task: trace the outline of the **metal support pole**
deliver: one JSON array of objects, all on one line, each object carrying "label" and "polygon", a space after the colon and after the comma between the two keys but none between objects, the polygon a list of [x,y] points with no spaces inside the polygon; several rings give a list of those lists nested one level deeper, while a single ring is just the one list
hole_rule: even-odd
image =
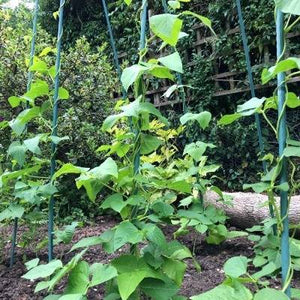
[{"label": "metal support pole", "polygon": [[[121,83],[121,76],[122,74],[118,57],[118,52],[117,50],[115,41],[111,24],[108,11],[108,8],[105,0],[102,0],[102,3],[106,21],[109,35],[111,47],[113,52],[113,56],[115,67],[120,81]],[[122,87],[122,94],[124,100],[127,96],[127,94],[123,86]]]},{"label": "metal support pole", "polygon": [[15,218],[14,221],[12,236],[12,242],[10,258],[10,267],[11,269],[14,264],[15,258],[14,254],[15,256],[16,241],[17,237],[18,223],[18,218]]},{"label": "metal support pole", "polygon": [[[143,0],[141,18],[141,25],[140,42],[139,49],[140,51],[144,49],[146,44],[146,30],[147,26],[148,8],[148,2],[147,0]],[[138,151],[135,156],[134,159],[134,174],[136,174],[139,172],[140,164],[140,151]],[[136,138],[137,138],[139,134],[138,129],[135,134],[136,134]]]},{"label": "metal support pole", "polygon": [[[245,55],[247,71],[248,75],[249,85],[251,93],[252,98],[256,96],[255,92],[254,83],[251,64],[249,47],[248,46],[248,41],[246,33],[245,25],[240,0],[236,0],[237,9],[238,13],[239,21],[240,28],[244,51]],[[261,121],[258,113],[256,113],[255,116],[255,120],[257,131],[259,146],[260,152],[263,153],[264,151],[264,144],[263,140],[262,133]],[[269,203],[269,209],[270,215],[273,219],[274,217],[274,210],[273,206]],[[262,164],[264,173],[266,173],[267,169],[266,161],[263,161]],[[277,233],[277,228],[275,223],[273,226],[273,232],[275,236]]]},{"label": "metal support pole", "polygon": [[[35,0],[35,3],[33,17],[32,33],[31,48],[30,53],[29,68],[32,66],[35,53],[36,38],[37,32],[37,22],[38,16],[39,0]],[[12,236],[12,244],[10,258],[10,267],[12,267],[14,263],[15,257],[14,259],[16,244],[18,228],[18,218],[15,218],[14,221]],[[27,92],[30,90],[33,77],[33,73],[30,71],[28,71],[27,80]],[[28,108],[29,104],[27,100],[26,107]]]},{"label": "metal support pole", "polygon": [[[290,270],[290,260],[289,237],[289,230],[288,207],[288,192],[284,191],[280,191],[280,212],[283,224],[283,231],[281,237],[281,256],[282,278],[282,285],[284,286],[289,278]],[[284,150],[286,146],[287,132],[286,122],[285,101],[286,95],[285,76],[285,72],[280,72],[277,77],[278,97],[278,104],[279,126],[278,136],[279,142],[279,158],[283,155]],[[277,10],[276,21],[276,30],[277,52],[277,58],[278,62],[281,58],[284,50],[284,17],[283,13],[279,10]],[[280,183],[284,183],[288,181],[287,162],[284,157],[282,163],[282,168],[280,176]],[[288,297],[291,297],[291,291],[289,284],[285,292]]]},{"label": "metal support pole", "polygon": [[[55,68],[54,91],[54,95],[53,99],[54,103],[53,108],[52,131],[52,136],[57,136],[58,114],[58,105],[59,97],[58,99],[59,87],[59,80],[61,60],[61,53],[63,30],[63,19],[65,0],[60,0],[59,15],[59,19],[57,41],[57,52]],[[48,238],[48,257],[49,263],[53,258],[53,254],[54,222],[54,196],[51,196],[49,203]],[[56,144],[52,141],[51,148],[51,162],[50,177],[52,178],[55,172],[56,163],[55,160],[56,148]]]}]

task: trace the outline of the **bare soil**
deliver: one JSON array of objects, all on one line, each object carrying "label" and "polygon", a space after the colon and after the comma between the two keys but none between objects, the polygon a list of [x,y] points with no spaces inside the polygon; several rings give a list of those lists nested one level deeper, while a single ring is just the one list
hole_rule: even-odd
[{"label": "bare soil", "polygon": [[[253,243],[244,238],[240,238],[226,241],[218,246],[206,244],[203,238],[199,234],[191,232],[190,234],[181,238],[181,242],[191,249],[195,249],[195,256],[202,269],[199,273],[195,268],[192,260],[187,261],[188,267],[184,279],[180,294],[188,297],[202,293],[213,288],[222,282],[224,278],[223,266],[226,260],[234,256],[242,255],[251,258],[253,255]],[[41,262],[47,262],[47,248],[36,252],[34,243],[25,249],[18,247],[16,251],[14,267],[9,268],[10,235],[11,227],[0,228],[0,242],[2,239],[4,246],[0,252],[0,299],[21,300],[38,299],[42,299],[47,295],[44,291],[34,295],[34,288],[36,283],[20,278],[26,271],[24,266],[24,262],[39,256]],[[92,225],[77,229],[73,241],[76,242],[82,238],[97,235],[114,226],[116,221],[111,217],[102,217],[97,220],[96,225]],[[106,263],[112,259],[114,255],[109,255],[102,251],[100,246],[90,247],[88,252],[84,255],[84,260],[90,263],[99,262]],[[60,245],[55,247],[55,254],[57,258],[61,258],[64,262],[68,262],[74,254],[67,252],[72,245]],[[103,295],[104,291],[102,286],[93,288],[89,293],[88,299],[94,300],[103,299]],[[47,229],[42,227],[38,231],[36,237],[37,241],[42,239],[46,235]],[[300,274],[296,272],[292,285],[300,289]],[[66,279],[56,288],[55,293],[61,292],[66,284]],[[168,227],[164,229],[167,236],[171,238],[173,229]],[[274,287],[280,287],[280,281],[271,279],[271,285]],[[24,232],[26,232],[26,228],[21,227],[18,234],[19,241]]]}]

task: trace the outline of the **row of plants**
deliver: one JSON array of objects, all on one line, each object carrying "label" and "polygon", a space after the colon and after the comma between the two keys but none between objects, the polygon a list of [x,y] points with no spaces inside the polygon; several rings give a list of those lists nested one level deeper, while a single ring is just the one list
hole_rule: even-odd
[{"label": "row of plants", "polygon": [[[156,38],[155,44],[167,49],[170,54],[162,56],[154,56],[148,51],[154,37],[147,39],[146,47],[138,52],[139,62],[124,69],[121,80],[124,88],[132,91],[134,98],[133,102],[127,99],[118,101],[115,107],[115,113],[107,117],[102,124],[102,130],[111,134],[111,142],[100,146],[97,151],[104,153],[107,157],[99,166],[90,168],[73,163],[58,162],[59,168],[51,179],[44,178],[43,167],[49,164],[42,151],[49,141],[58,143],[66,137],[52,137],[48,132],[28,137],[32,122],[38,120],[47,126],[47,109],[51,106],[52,92],[44,76],[53,77],[53,69],[41,57],[36,58],[31,70],[35,72],[35,78],[30,91],[21,97],[9,97],[9,104],[14,107],[20,106],[29,100],[30,107],[24,110],[12,122],[2,121],[1,127],[11,126],[15,138],[8,152],[12,159],[12,167],[1,175],[1,187],[11,202],[3,215],[8,218],[28,216],[52,196],[59,198],[58,185],[59,178],[76,174],[76,188],[85,190],[92,203],[105,190],[111,191],[101,204],[101,208],[119,213],[121,222],[98,236],[85,238],[73,245],[74,256],[65,266],[59,258],[40,266],[38,258],[27,263],[28,272],[22,277],[31,280],[44,279],[36,284],[35,292],[47,289],[50,294],[46,299],[86,299],[90,289],[97,285],[106,284],[106,294],[104,299],[187,299],[178,294],[186,268],[186,259],[193,259],[193,253],[176,239],[193,229],[206,236],[206,243],[218,244],[229,238],[245,235],[245,233],[228,231],[225,225],[226,217],[222,211],[205,204],[204,195],[209,190],[216,192],[224,202],[229,200],[214,183],[214,174],[221,166],[209,162],[208,151],[217,147],[213,144],[190,136],[182,152],[177,147],[176,140],[180,135],[185,136],[191,124],[195,125],[201,133],[211,124],[212,114],[206,110],[196,114],[188,112],[179,118],[179,127],[172,127],[167,119],[146,98],[148,78],[175,80],[175,73],[183,73],[183,63],[176,47],[181,36],[184,20],[188,16],[198,19],[211,30],[211,21],[204,16],[185,10],[180,10],[182,4],[190,1],[179,1],[169,1],[169,5],[176,12],[153,15],[150,19],[150,27]],[[276,214],[274,220],[266,220],[263,225],[250,229],[255,233],[264,232],[263,236],[252,234],[251,239],[258,242],[253,260],[242,256],[229,259],[224,265],[225,281],[213,290],[190,298],[195,299],[290,299],[285,293],[292,278],[293,270],[299,270],[299,241],[294,238],[290,238],[291,258],[288,277],[281,290],[270,288],[270,283],[262,278],[280,273],[281,246],[279,242],[282,232],[283,217],[278,214],[274,196],[280,192],[289,192],[291,197],[299,187],[299,182],[295,180],[295,167],[292,159],[299,156],[299,142],[290,138],[282,156],[278,157],[277,153],[269,153],[260,158],[268,163],[268,173],[263,175],[261,182],[244,186],[259,192],[266,191]],[[254,98],[239,106],[235,114],[223,116],[218,124],[227,125],[243,117],[258,113],[264,117],[278,138],[278,124],[273,124],[266,114],[278,108],[278,99],[275,95],[269,98]],[[278,61],[274,67],[264,70],[262,79],[265,84],[283,70],[287,72],[299,68],[299,58],[288,58]],[[100,244],[104,251],[115,256],[108,264],[86,262],[83,257],[88,248]],[[286,182],[278,182],[286,158],[291,164],[291,175]],[[284,106],[291,108],[299,108],[299,97],[288,92]],[[68,276],[68,283],[62,295],[51,294],[64,276]],[[177,225],[172,241],[167,240],[162,230],[167,225]],[[280,7],[289,13],[300,13],[298,4],[292,5],[292,10],[287,1],[280,1]],[[61,87],[59,99],[68,101],[69,92]],[[170,95],[182,87],[175,84],[166,93]],[[253,273],[248,268],[252,264],[259,269]],[[294,296],[299,298],[299,290],[293,290]],[[288,75],[287,79],[297,75],[297,71]],[[272,230],[274,223],[277,230],[275,236]],[[195,267],[201,269],[199,263],[194,260]],[[18,165],[18,171],[13,170],[14,165]],[[124,0],[128,6],[132,3],[128,0]],[[48,51],[43,51],[41,56],[46,55]]]},{"label": "row of plants", "polygon": [[[200,54],[193,48],[193,44],[196,40],[196,33],[193,27],[197,22],[192,19],[186,20],[185,31],[189,36],[178,43],[178,49],[187,64],[186,57],[191,65],[185,66],[184,83],[195,87],[190,92],[190,109],[196,112],[207,110],[214,112],[214,124],[222,114],[226,114],[233,110],[236,104],[240,104],[249,97],[249,93],[218,97],[213,96],[216,90],[215,83],[212,77],[216,72],[237,71],[245,72],[245,61],[239,32],[228,35],[228,30],[238,26],[238,20],[234,1],[215,0],[217,1],[199,3],[195,1],[190,1],[196,13],[207,15],[213,22],[218,38],[203,45]],[[211,139],[216,144],[222,141],[222,147],[217,147],[212,154],[216,162],[228,166],[224,172],[219,171],[218,175],[228,178],[230,186],[225,186],[221,180],[218,184],[225,189],[236,190],[242,190],[242,181],[237,178],[251,178],[255,182],[259,167],[253,163],[255,155],[247,151],[254,142],[254,129],[252,120],[246,121],[242,120],[231,125],[231,130],[220,128],[216,130],[217,126],[213,126],[205,131],[206,139]],[[261,66],[253,69],[255,82],[260,83],[260,73],[264,67],[270,66],[275,59],[275,39],[274,28],[275,24],[272,9],[272,2],[252,0],[252,1],[242,1],[242,4],[251,51],[252,64]],[[77,1],[73,0],[67,3],[67,19],[65,39],[67,44],[73,44],[75,39],[81,35],[85,35],[92,46],[99,45],[108,39],[103,9],[100,3]],[[138,57],[135,52],[139,38],[139,3],[133,3],[129,8],[121,1],[107,3],[114,32],[116,45],[119,52],[127,54],[124,64],[137,62]],[[55,23],[52,19],[52,12],[56,9],[58,2],[42,1],[41,8],[44,15],[42,26],[55,35]],[[176,105],[161,109],[167,116],[176,123],[182,112],[182,105]],[[299,49],[298,38],[292,38],[287,44],[287,48],[293,56]],[[238,77],[238,87],[247,87],[246,72]],[[232,139],[240,140],[244,146],[241,151],[236,151],[231,142]],[[152,12],[160,11],[160,1],[150,1],[149,4]],[[297,132],[297,115],[292,114],[291,118],[290,127]],[[151,81],[152,90],[164,86],[166,82]],[[265,143],[267,148],[273,146],[265,130]],[[202,33],[204,37],[211,35],[210,31],[204,27]],[[226,137],[230,131],[234,133],[229,140]],[[272,60],[268,64],[265,60],[266,55]],[[184,138],[178,146],[185,143]],[[299,27],[295,26],[294,31],[298,31]],[[245,134],[245,126],[249,134]],[[221,86],[228,83],[220,82]],[[150,50],[156,52],[155,47]],[[233,151],[226,151],[229,147]],[[246,164],[250,168],[243,168]],[[296,93],[298,87],[294,87]],[[203,134],[197,138],[202,138]]]},{"label": "row of plants", "polygon": [[[62,141],[57,153],[58,160],[69,161],[91,167],[95,162],[99,163],[103,160],[103,156],[95,151],[99,145],[107,140],[107,135],[103,134],[99,128],[105,117],[112,110],[114,105],[111,100],[113,93],[119,89],[115,73],[109,62],[109,58],[104,53],[108,45],[104,44],[96,49],[91,47],[86,38],[82,37],[77,40],[74,46],[67,49],[63,47],[61,81],[69,92],[69,100],[61,103],[59,121],[59,136],[69,136],[68,141]],[[0,117],[0,121],[8,121],[18,116],[21,111],[21,107],[11,107],[7,101],[10,95],[22,95],[26,89],[28,63],[30,43],[31,42],[32,12],[21,5],[14,10],[0,8],[0,43],[4,46],[0,48],[1,61],[0,66]],[[59,218],[69,223],[73,218],[84,220],[91,219],[96,215],[101,214],[101,209],[89,202],[85,194],[75,190],[72,178],[66,178],[60,187],[65,195],[57,205]],[[10,127],[1,130],[0,153],[0,168],[2,173],[11,163],[7,156],[6,151],[12,140]],[[38,33],[36,37],[36,52],[38,56],[45,48],[52,49],[56,40],[44,30],[38,26]],[[48,127],[37,119],[31,127],[33,132],[43,133]],[[51,50],[43,59],[49,66],[54,65],[55,53]],[[45,147],[45,151],[50,157],[50,149]],[[47,83],[51,85],[51,79],[47,78]],[[45,113],[50,120],[50,113]]]}]

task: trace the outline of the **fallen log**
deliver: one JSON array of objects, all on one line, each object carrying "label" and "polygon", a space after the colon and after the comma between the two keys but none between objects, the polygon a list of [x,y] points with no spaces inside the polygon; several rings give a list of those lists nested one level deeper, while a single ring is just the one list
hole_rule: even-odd
[{"label": "fallen log", "polygon": [[[223,193],[232,197],[232,205],[226,205],[223,201],[219,201],[220,197],[216,193],[212,192],[208,192],[205,196],[205,203],[213,205],[224,210],[226,214],[230,219],[229,222],[233,225],[240,228],[248,228],[258,224],[265,219],[269,217],[269,209],[267,204],[268,196],[254,193],[244,193],[240,192],[232,193]],[[290,205],[289,214],[290,224],[300,224],[300,195],[292,196]],[[277,196],[276,200],[279,208],[279,198]]]}]

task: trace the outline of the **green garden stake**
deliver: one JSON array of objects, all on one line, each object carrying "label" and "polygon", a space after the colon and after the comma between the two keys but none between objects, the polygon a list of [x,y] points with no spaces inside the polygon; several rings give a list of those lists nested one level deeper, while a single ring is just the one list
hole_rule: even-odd
[{"label": "green garden stake", "polygon": [[[140,41],[139,50],[141,51],[145,48],[146,42],[146,30],[147,26],[148,8],[148,2],[147,0],[143,0],[142,6],[141,21],[141,26]],[[134,159],[134,174],[136,174],[139,172],[140,164],[140,151],[138,151],[135,156]],[[139,134],[138,130],[135,134],[136,134],[136,138],[137,138]]]},{"label": "green garden stake", "polygon": [[15,258],[15,252],[17,236],[18,226],[18,218],[15,218],[14,221],[13,229],[12,234],[12,242],[10,258],[10,268],[12,268],[14,264]]},{"label": "green garden stake", "polygon": [[[106,21],[109,35],[111,47],[112,48],[114,61],[115,67],[121,84],[122,86],[121,77],[122,74],[119,61],[118,56],[118,52],[117,50],[115,41],[111,24],[108,11],[107,5],[105,0],[102,0],[102,3]],[[126,99],[127,95],[127,94],[123,86],[122,87],[122,95],[123,99]]]},{"label": "green garden stake", "polygon": [[[37,32],[37,22],[38,16],[39,0],[35,0],[34,12],[33,16],[32,37],[31,44],[30,57],[29,64],[29,68],[32,66],[35,53],[36,38]],[[10,258],[10,267],[12,267],[14,263],[15,257],[15,252],[17,236],[18,228],[18,218],[14,218],[14,222],[12,234],[12,244]],[[30,90],[33,77],[33,73],[30,71],[28,71],[27,80],[27,92]],[[27,101],[26,105],[27,109],[29,104]]]},{"label": "green garden stake", "polygon": [[[290,273],[289,269],[290,265],[289,232],[288,205],[288,191],[280,191],[280,213],[282,220],[283,227],[283,231],[281,235],[281,258],[282,280],[282,286],[285,286],[289,277]],[[286,73],[282,72],[277,75],[278,101],[279,130],[278,132],[279,148],[279,157],[282,157],[284,150],[286,146],[287,135],[286,118],[285,103],[286,93],[285,78],[285,74]],[[283,13],[279,10],[277,10],[276,15],[276,31],[277,53],[277,60],[280,60],[284,51],[284,17]],[[282,162],[282,169],[280,175],[280,184],[288,182],[287,160],[283,157]],[[288,297],[291,297],[291,289],[289,284],[285,292]]]},{"label": "green garden stake", "polygon": [[[58,117],[59,87],[59,80],[61,61],[61,53],[63,30],[63,20],[65,0],[60,0],[59,15],[58,31],[57,40],[57,53],[55,66],[54,91],[54,95],[53,99],[54,103],[53,109],[52,130],[52,136],[57,136]],[[48,257],[49,263],[53,258],[53,250],[54,228],[54,196],[51,196],[49,203],[48,238]],[[52,178],[55,172],[56,163],[55,160],[56,148],[56,144],[52,141],[51,148],[51,162],[50,177]]]},{"label": "green garden stake", "polygon": [[[240,0],[236,0],[237,10],[238,11],[239,23],[244,51],[246,62],[248,76],[249,84],[250,89],[252,98],[256,96],[255,92],[254,83],[251,64],[249,47],[248,46],[248,41],[246,33],[245,25],[243,16],[241,4]],[[259,146],[261,155],[264,151],[264,144],[263,140],[262,131],[261,121],[258,113],[255,114],[255,119],[257,131]],[[269,209],[270,215],[273,219],[274,217],[274,211],[273,207],[270,203],[269,205]],[[263,161],[262,164],[264,173],[268,172],[267,171],[267,166],[265,161]],[[277,227],[275,223],[273,226],[273,232],[275,236],[277,233]]]}]

